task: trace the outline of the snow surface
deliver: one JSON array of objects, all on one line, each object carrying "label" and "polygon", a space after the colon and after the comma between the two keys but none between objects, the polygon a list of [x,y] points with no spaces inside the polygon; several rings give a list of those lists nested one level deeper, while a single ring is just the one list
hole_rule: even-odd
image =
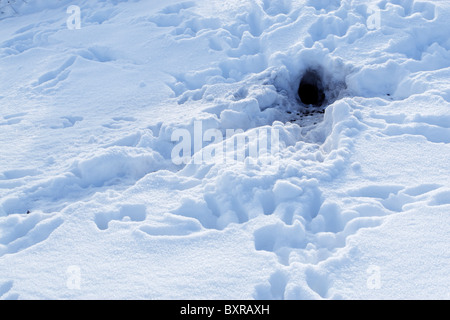
[{"label": "snow surface", "polygon": [[[450,3],[446,1],[389,0],[272,0],[183,1],[91,0],[17,0],[9,5],[3,0],[0,4],[0,295],[2,299],[450,299],[450,236]],[[181,128],[194,135],[200,120],[203,130],[216,129],[225,134],[228,129],[242,130],[236,136],[246,137],[262,129],[278,130],[281,147],[269,161],[250,161],[174,164],[172,134]],[[322,76],[328,103],[324,113],[306,114],[296,94],[302,75],[311,68]],[[69,30],[67,8],[73,4],[81,8],[81,29]],[[202,149],[193,145],[193,151],[202,152],[216,145],[205,142]]]}]

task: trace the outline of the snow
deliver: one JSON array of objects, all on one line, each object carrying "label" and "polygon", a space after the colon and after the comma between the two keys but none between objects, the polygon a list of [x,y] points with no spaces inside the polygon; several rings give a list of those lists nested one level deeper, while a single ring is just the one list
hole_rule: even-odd
[{"label": "snow", "polygon": [[[450,219],[450,43],[448,39],[450,6],[446,1],[392,0],[327,0],[131,1],[15,0],[10,5],[0,0],[0,299],[449,299]],[[308,107],[299,102],[298,87],[303,75],[312,70],[321,77],[326,101],[322,107]],[[80,7],[80,29],[71,20],[71,4]]]}]

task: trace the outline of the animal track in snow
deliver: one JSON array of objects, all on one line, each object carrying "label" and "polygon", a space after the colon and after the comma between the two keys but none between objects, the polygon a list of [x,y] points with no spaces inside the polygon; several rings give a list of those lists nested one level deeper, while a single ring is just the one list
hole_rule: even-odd
[{"label": "animal track in snow", "polygon": [[[398,212],[402,212],[415,203],[424,202],[430,205],[446,205],[450,203],[450,193],[446,191],[435,191],[442,186],[433,184],[425,184],[412,187],[376,185],[350,190],[347,193],[351,200],[343,201],[352,204],[347,206],[327,201],[321,200],[318,211],[310,215],[304,215],[309,209],[303,212],[298,208],[307,201],[296,198],[297,206],[292,206],[284,202],[273,211],[272,215],[278,217],[278,221],[255,230],[254,235],[255,249],[276,253],[280,263],[288,266],[292,257],[299,262],[316,264],[332,255],[335,250],[345,246],[347,238],[363,228],[371,228],[379,226],[382,222],[383,217]],[[314,248],[316,253],[312,254],[310,248]],[[317,204],[317,201],[308,200]],[[345,195],[339,196],[344,199]],[[320,256],[315,255],[320,252]]]},{"label": "animal track in snow", "polygon": [[[411,187],[383,185],[376,185],[348,190],[346,195],[342,194],[338,197],[342,200],[341,205],[325,199],[321,204],[318,213],[310,221],[294,214],[294,224],[286,224],[282,219],[255,230],[254,235],[256,250],[262,250],[276,254],[280,263],[286,267],[294,267],[296,262],[308,266],[306,270],[306,284],[312,292],[306,292],[304,287],[296,294],[296,289],[290,286],[290,279],[282,276],[283,272],[281,269],[271,276],[269,282],[273,282],[276,277],[279,289],[277,294],[271,293],[271,286],[266,284],[257,284],[255,297],[263,299],[280,299],[288,297],[305,298],[329,298],[330,281],[325,273],[318,268],[318,263],[327,259],[337,250],[345,246],[348,237],[355,234],[358,230],[380,226],[383,221],[383,217],[400,212],[404,212],[416,205],[443,206],[450,204],[450,191],[437,184],[423,184]],[[284,216],[277,214],[277,208],[273,214],[279,218]]]},{"label": "animal track in snow", "polygon": [[128,219],[135,222],[138,221],[145,221],[147,214],[145,205],[122,205],[118,211],[97,213],[94,220],[97,226],[101,230],[107,230],[111,221],[125,221]]},{"label": "animal track in snow", "polygon": [[417,13],[421,14],[423,18],[430,21],[435,19],[436,15],[436,7],[433,3],[429,2],[419,1],[414,1],[414,3],[412,9],[412,14]]},{"label": "animal track in snow", "polygon": [[175,28],[171,33],[176,40],[187,38],[195,37],[200,34],[209,30],[215,30],[219,28],[221,24],[219,19],[211,17],[205,18],[198,15],[188,9],[195,7],[195,2],[184,2],[168,6],[163,9],[157,14],[151,17],[150,21],[155,23],[159,27],[163,28],[170,27]]},{"label": "animal track in snow", "polygon": [[90,10],[85,10],[86,14],[83,19],[83,23],[87,25],[98,24],[102,24],[106,22],[114,17],[118,14],[118,10],[113,8],[108,8],[104,9]]},{"label": "animal track in snow", "polygon": [[129,117],[125,116],[126,117],[113,117],[109,123],[103,124],[103,126],[109,129],[119,129],[123,127],[127,126],[132,123],[136,121],[137,121],[137,119],[133,117]]},{"label": "animal track in snow", "polygon": [[320,17],[315,23],[311,25],[310,29],[308,31],[311,37],[314,42],[327,38],[331,35],[332,36],[343,37],[347,33],[349,26],[348,21],[345,21],[339,17],[332,15],[324,17]]},{"label": "animal track in snow", "polygon": [[364,197],[380,199],[384,199],[388,198],[390,194],[394,193],[395,194],[397,193],[405,187],[400,186],[382,185],[370,185],[372,186],[367,186],[360,188],[348,191],[348,194],[353,197]]},{"label": "animal track in snow", "polygon": [[111,48],[103,46],[92,46],[94,47],[89,47],[89,48],[78,51],[78,55],[85,59],[104,63],[113,61],[117,60],[118,54],[118,53],[111,49]]},{"label": "animal track in snow", "polygon": [[306,270],[306,281],[309,287],[315,292],[322,298],[326,298],[327,296],[330,284],[326,274],[324,274],[317,270],[312,268],[310,268]]},{"label": "animal track in snow", "polygon": [[13,286],[13,281],[6,281],[8,282],[1,283],[0,286],[0,297],[4,296],[8,291],[10,291]]},{"label": "animal track in snow", "polygon": [[[200,16],[189,10],[182,10],[176,28],[172,33],[178,41],[180,36],[189,39],[197,39],[204,36],[207,41],[211,50],[217,52],[223,52],[228,58],[205,70],[198,70],[184,74],[172,74],[175,80],[167,85],[173,90],[176,97],[181,97],[178,101],[180,105],[190,99],[199,100],[204,97],[205,85],[215,83],[223,83],[241,80],[247,73],[257,73],[263,71],[267,66],[266,58],[261,52],[262,45],[260,39],[266,27],[270,26],[269,17],[260,5],[253,4],[250,11],[239,14],[236,20],[228,25],[214,18]],[[167,26],[164,24],[156,23],[160,26]]]},{"label": "animal track in snow", "polygon": [[[97,154],[89,156],[81,157],[72,162],[68,170],[50,178],[38,181],[21,189],[20,193],[2,200],[0,204],[7,215],[25,213],[29,210],[33,211],[37,209],[47,212],[61,211],[72,201],[85,198],[103,190],[112,185],[120,183],[126,188],[135,183],[147,174],[160,169],[164,167],[163,160],[159,153],[150,150],[113,146],[111,147],[101,148]],[[43,207],[42,203],[49,203]]]},{"label": "animal track in snow", "polygon": [[[59,19],[55,20],[49,20],[44,22],[28,25],[17,30],[12,38],[0,43],[0,56],[4,56],[17,55],[24,53],[31,49],[41,47],[49,43],[48,38],[52,35],[56,33],[59,28],[59,24],[60,20]],[[39,31],[30,31],[41,27],[43,28]],[[1,13],[0,15],[0,21],[1,19]]]},{"label": "animal track in snow", "polygon": [[323,10],[328,13],[328,12],[339,9],[341,2],[340,0],[309,0],[305,3],[309,6],[313,7],[317,10]]},{"label": "animal track in snow", "polygon": [[285,293],[287,282],[288,284],[289,277],[287,273],[281,270],[278,270],[272,274],[266,283],[255,286],[255,300],[267,300],[269,299],[274,300],[283,300],[285,297]]},{"label": "animal track in snow", "polygon": [[380,3],[380,8],[386,10],[389,5],[390,10],[394,11],[402,17],[409,17],[415,15],[413,14],[418,14],[422,17],[427,20],[432,20],[435,18],[435,14],[436,6],[432,3],[422,1],[414,0],[393,0],[388,2],[384,1]]},{"label": "animal track in snow", "polygon": [[28,114],[27,112],[21,112],[23,113],[18,113],[7,115],[3,117],[6,120],[8,120],[20,117],[22,117]]},{"label": "animal track in snow", "polygon": [[182,2],[167,6],[165,8],[161,10],[161,13],[166,14],[178,14],[183,10],[185,10],[196,6],[195,2],[193,1],[184,1],[186,2]]},{"label": "animal track in snow", "polygon": [[5,281],[7,282],[0,283],[0,300],[17,300],[19,297],[20,296],[16,293],[11,292],[14,282],[12,281]]},{"label": "animal track in snow", "polygon": [[22,34],[15,36],[15,37],[0,44],[0,48],[2,49],[3,54],[12,55],[16,55],[24,52],[34,47],[35,45],[34,38],[35,34],[32,32],[29,32]]},{"label": "animal track in snow", "polygon": [[281,14],[286,15],[290,13],[292,8],[292,0],[263,0],[263,8],[266,13],[271,16],[276,16]]},{"label": "animal track in snow", "polygon": [[392,124],[385,127],[387,128],[381,131],[388,136],[396,136],[409,135],[422,136],[430,142],[435,143],[450,143],[450,128],[444,128],[436,126],[424,124],[414,124],[398,125]]},{"label": "animal track in snow", "polygon": [[7,170],[0,174],[0,180],[13,180],[20,179],[25,177],[34,176],[41,174],[42,172],[36,169],[14,169],[12,170]]},{"label": "animal track in snow", "polygon": [[429,200],[429,205],[434,206],[450,205],[450,190],[443,190],[445,191],[441,191],[433,195],[430,201]]},{"label": "animal track in snow", "polygon": [[22,121],[24,116],[28,114],[27,112],[23,112],[21,113],[17,113],[4,116],[3,115],[4,122],[0,122],[0,126],[7,125],[13,125],[18,124]]},{"label": "animal track in snow", "polygon": [[429,113],[429,109],[416,110],[418,109],[412,109],[410,114],[402,114],[371,112],[369,116],[373,119],[377,119],[381,120],[377,126],[381,129],[380,132],[385,135],[390,137],[407,136],[416,136],[423,137],[428,141],[434,143],[450,143],[450,115],[444,114],[437,116]]},{"label": "animal track in snow", "polygon": [[19,215],[17,214],[8,216],[0,221],[0,257],[6,254],[16,253],[35,245],[47,239],[63,222],[62,218],[53,214],[44,214],[36,212],[25,215]]},{"label": "animal track in snow", "polygon": [[176,236],[185,236],[203,230],[202,225],[196,219],[186,218],[178,216],[169,215],[165,215],[160,221],[151,221],[151,223],[142,225],[139,230],[151,236],[155,236],[159,237],[163,236],[167,236],[171,237]]},{"label": "animal track in snow", "polygon": [[40,76],[38,80],[34,83],[34,87],[39,88],[44,91],[57,86],[61,82],[65,80],[69,77],[71,71],[70,68],[75,62],[77,58],[76,56],[73,56],[68,59],[58,68],[52,71],[50,71]]},{"label": "animal track in snow", "polygon": [[51,129],[56,129],[67,128],[75,126],[76,123],[79,122],[83,121],[83,117],[75,116],[66,116],[60,118],[62,123],[50,126]]},{"label": "animal track in snow", "polygon": [[274,224],[265,226],[255,231],[254,235],[255,241],[255,249],[258,250],[270,251],[274,252],[286,247],[291,248],[304,248],[306,245],[306,233],[302,224],[298,221],[292,225],[286,225],[280,221]]}]

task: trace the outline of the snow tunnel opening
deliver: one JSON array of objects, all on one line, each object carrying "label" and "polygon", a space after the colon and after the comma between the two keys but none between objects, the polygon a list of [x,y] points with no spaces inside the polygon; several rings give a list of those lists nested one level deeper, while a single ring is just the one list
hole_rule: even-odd
[{"label": "snow tunnel opening", "polygon": [[298,90],[298,95],[302,103],[306,105],[310,105],[320,107],[324,104],[325,99],[325,95],[323,82],[320,76],[317,71],[313,70],[307,70],[301,79]]},{"label": "snow tunnel opening", "polygon": [[304,132],[315,128],[316,125],[323,121],[327,107],[348,94],[347,91],[346,78],[348,73],[345,65],[329,68],[322,65],[310,65],[296,74],[289,88],[288,97],[289,101],[286,108],[286,118],[289,122],[298,124]]}]

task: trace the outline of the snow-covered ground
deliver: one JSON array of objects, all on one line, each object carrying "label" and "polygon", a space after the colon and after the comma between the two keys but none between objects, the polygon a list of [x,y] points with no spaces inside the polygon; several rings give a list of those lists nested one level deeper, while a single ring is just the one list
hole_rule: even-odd
[{"label": "snow-covered ground", "polygon": [[[0,0],[0,298],[7,299],[450,299],[450,3],[446,1],[392,0],[192,0],[145,1],[129,0],[17,0],[10,4]],[[310,71],[317,75],[325,94],[325,108],[305,107],[296,93],[301,80]],[[220,147],[249,155],[245,159],[204,161]],[[252,145],[265,146],[272,152],[251,158]]]}]

